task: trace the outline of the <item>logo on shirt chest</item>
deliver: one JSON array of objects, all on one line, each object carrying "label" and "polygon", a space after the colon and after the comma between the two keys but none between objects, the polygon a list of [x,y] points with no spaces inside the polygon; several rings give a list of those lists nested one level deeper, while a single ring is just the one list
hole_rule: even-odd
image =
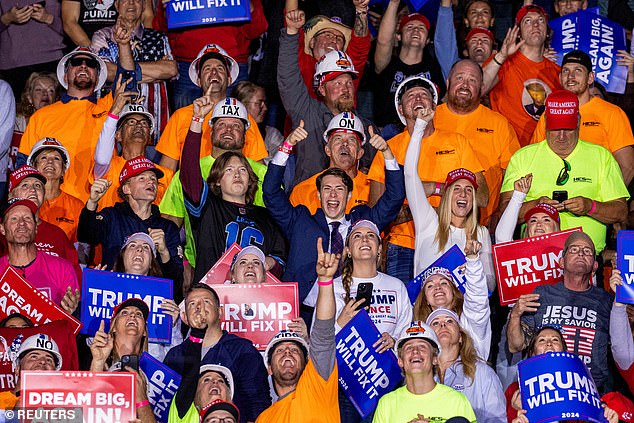
[{"label": "logo on shirt chest", "polygon": [[108,111],[104,111],[100,113],[94,113],[93,112],[92,117],[96,119],[100,118],[104,116],[108,113]]},{"label": "logo on shirt chest", "polygon": [[494,131],[493,129],[483,128],[476,128],[476,132],[490,134],[494,133]]},{"label": "logo on shirt chest", "polygon": [[601,126],[601,122],[589,121],[587,122],[582,122],[582,126],[587,127],[596,127]]},{"label": "logo on shirt chest", "polygon": [[437,155],[443,155],[452,154],[456,154],[455,148],[450,150],[439,150],[434,153]]},{"label": "logo on shirt chest", "polygon": [[593,183],[592,178],[584,177],[574,177],[573,180],[573,182],[578,183],[576,182],[583,183]]}]

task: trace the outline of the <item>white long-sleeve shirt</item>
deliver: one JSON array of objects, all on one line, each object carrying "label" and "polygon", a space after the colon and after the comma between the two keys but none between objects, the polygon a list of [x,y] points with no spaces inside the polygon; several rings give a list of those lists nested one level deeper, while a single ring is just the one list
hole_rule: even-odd
[{"label": "white long-sleeve shirt", "polygon": [[[416,275],[424,270],[455,244],[464,251],[466,243],[466,234],[464,229],[451,226],[448,241],[443,250],[439,251],[435,236],[438,226],[438,215],[428,201],[418,174],[418,161],[423,133],[427,124],[423,120],[417,119],[408,148],[404,164],[405,184],[407,197],[415,226],[415,258],[414,269]],[[466,272],[466,287],[461,324],[473,337],[479,356],[484,360],[488,359],[491,341],[491,334],[490,311],[488,301],[488,289],[494,290],[495,284],[495,277],[493,269],[491,241],[487,229],[478,225],[478,239],[482,244],[479,259],[467,259]]]}]

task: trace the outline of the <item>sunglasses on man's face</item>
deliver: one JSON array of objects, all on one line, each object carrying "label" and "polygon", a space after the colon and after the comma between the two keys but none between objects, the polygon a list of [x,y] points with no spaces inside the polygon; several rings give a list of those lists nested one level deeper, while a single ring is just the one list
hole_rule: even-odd
[{"label": "sunglasses on man's face", "polygon": [[88,67],[92,69],[97,69],[99,68],[99,64],[97,60],[93,58],[85,57],[74,57],[70,59],[69,59],[68,63],[72,66],[74,67],[78,67],[82,65],[83,64]]}]

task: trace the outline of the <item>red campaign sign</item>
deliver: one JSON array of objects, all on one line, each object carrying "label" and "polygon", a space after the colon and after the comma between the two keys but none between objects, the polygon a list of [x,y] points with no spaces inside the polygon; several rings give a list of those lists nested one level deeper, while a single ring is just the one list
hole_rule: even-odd
[{"label": "red campaign sign", "polygon": [[94,372],[44,371],[26,371],[21,373],[21,407],[34,408],[51,408],[62,407],[75,408],[82,407],[83,421],[89,423],[127,423],[132,420],[136,419],[135,398],[135,374],[127,372]]},{"label": "red campaign sign", "polygon": [[76,336],[82,325],[82,323],[69,314],[59,306],[51,301],[43,292],[35,288],[19,275],[12,267],[8,266],[0,279],[0,319],[17,312],[29,317],[35,325],[41,325],[52,321],[63,320],[67,320],[71,323],[73,332]]},{"label": "red campaign sign", "polygon": [[256,348],[263,351],[272,337],[281,330],[287,329],[287,324],[294,318],[298,317],[299,309],[299,303],[297,283],[291,283],[237,284],[213,285],[214,290],[218,293],[223,309],[222,328],[231,333],[249,340],[253,343]]},{"label": "red campaign sign", "polygon": [[[200,281],[202,283],[210,285],[229,283],[231,279],[230,274],[230,269],[233,258],[242,248],[238,244],[234,243],[225,252],[221,257]],[[282,283],[268,271],[267,270],[265,283]]]},{"label": "red campaign sign", "polygon": [[24,340],[33,335],[42,333],[47,335],[53,339],[57,344],[62,358],[62,370],[76,370],[79,368],[77,346],[75,336],[72,331],[72,326],[70,322],[66,320],[61,320],[48,323],[40,326],[27,328],[0,328],[0,391],[12,390],[15,386],[16,382],[16,377],[12,367],[12,362],[20,348]]},{"label": "red campaign sign", "polygon": [[572,232],[581,230],[581,227],[535,237],[493,245],[493,252],[500,302],[501,306],[514,304],[519,297],[524,294],[532,293],[536,286],[546,284],[553,284],[562,280],[563,271],[559,265],[559,260],[566,239]]}]

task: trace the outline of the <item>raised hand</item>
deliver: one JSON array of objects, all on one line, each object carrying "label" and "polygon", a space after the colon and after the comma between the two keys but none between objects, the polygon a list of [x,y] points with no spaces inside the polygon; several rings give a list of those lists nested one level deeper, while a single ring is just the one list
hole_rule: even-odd
[{"label": "raised hand", "polygon": [[422,108],[417,109],[416,114],[417,114],[417,118],[421,119],[428,123],[432,120],[435,114],[435,110],[432,108],[420,107]]},{"label": "raised hand", "polygon": [[340,254],[335,254],[323,251],[322,243],[322,239],[320,236],[317,240],[317,247],[318,257],[316,267],[316,272],[320,280],[324,282],[332,280],[337,270],[339,264],[340,258]]},{"label": "raised hand", "polygon": [[[207,94],[194,100],[193,105],[193,116],[196,118],[202,119],[213,110],[215,104]],[[202,122],[200,122],[200,123],[202,127]]]},{"label": "raised hand", "polygon": [[124,105],[130,102],[131,98],[138,95],[138,92],[134,91],[127,91],[125,90],[128,83],[132,82],[132,78],[126,79],[128,80],[123,80],[123,75],[120,73],[115,85],[115,90],[113,94],[113,103],[111,107],[110,112],[114,115],[118,116],[123,109]]},{"label": "raised hand", "polygon": [[169,252],[166,246],[164,230],[160,229],[154,229],[150,228],[148,231],[150,236],[154,242],[156,247],[157,251],[162,258],[166,253],[169,258]]},{"label": "raised hand", "polygon": [[285,141],[287,143],[293,146],[295,146],[298,142],[302,141],[308,137],[308,132],[304,128],[304,121],[300,120],[299,126],[294,129],[288,136]]},{"label": "raised hand", "polygon": [[103,371],[106,362],[112,351],[114,342],[112,336],[104,332],[104,320],[102,320],[90,346],[90,350],[92,355],[91,371]]},{"label": "raised hand", "polygon": [[72,314],[76,309],[79,303],[80,297],[80,292],[78,288],[73,292],[72,288],[69,285],[66,289],[65,294],[61,301],[61,306],[67,313]]},{"label": "raised hand", "polygon": [[465,245],[464,252],[466,257],[472,259],[477,258],[480,251],[482,247],[482,245],[479,241],[471,239],[467,240]]},{"label": "raised hand", "polygon": [[508,30],[505,38],[501,47],[495,57],[499,58],[498,60],[503,63],[508,57],[512,55],[519,50],[520,47],[524,44],[525,40],[518,40],[520,29],[517,25]]},{"label": "raised hand", "polygon": [[517,191],[527,194],[530,190],[532,183],[533,174],[531,173],[523,177],[522,177],[514,182],[514,190]]},{"label": "raised hand", "polygon": [[96,203],[103,197],[112,184],[112,181],[105,179],[101,178],[96,180],[93,184],[90,189],[90,196],[89,201]]},{"label": "raised hand", "polygon": [[301,10],[297,9],[293,10],[287,12],[285,17],[286,23],[287,33],[290,35],[296,35],[303,26],[305,22],[305,13]]}]

